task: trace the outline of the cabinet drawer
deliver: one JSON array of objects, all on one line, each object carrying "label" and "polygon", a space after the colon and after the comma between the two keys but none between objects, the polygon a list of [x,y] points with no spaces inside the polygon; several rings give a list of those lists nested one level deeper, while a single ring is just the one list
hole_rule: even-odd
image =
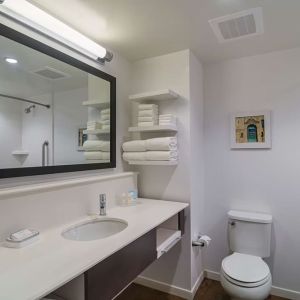
[{"label": "cabinet drawer", "polygon": [[147,267],[157,258],[156,243],[156,229],[154,229],[112,255],[92,268],[85,272],[85,300],[110,300],[126,287],[131,282]]}]

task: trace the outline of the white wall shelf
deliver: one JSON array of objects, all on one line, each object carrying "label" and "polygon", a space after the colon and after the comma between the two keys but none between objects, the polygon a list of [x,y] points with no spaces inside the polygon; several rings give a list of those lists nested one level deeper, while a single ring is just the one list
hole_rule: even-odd
[{"label": "white wall shelf", "polygon": [[97,129],[95,130],[83,130],[83,133],[86,134],[100,135],[101,134],[110,134],[110,130],[106,129]]},{"label": "white wall shelf", "polygon": [[106,102],[92,101],[84,101],[82,104],[82,105],[87,106],[94,107],[99,109],[103,109],[111,107],[110,106],[110,102]]},{"label": "white wall shelf", "polygon": [[128,131],[131,132],[151,132],[168,131],[177,132],[177,127],[173,125],[166,125],[162,126],[158,125],[154,125],[154,126],[135,127],[129,127]]},{"label": "white wall shelf", "polygon": [[178,161],[151,161],[149,160],[145,161],[139,160],[135,160],[137,161],[128,161],[128,164],[131,165],[141,165],[164,166],[174,166],[178,164]]},{"label": "white wall shelf", "polygon": [[171,100],[175,100],[180,96],[177,93],[169,89],[165,89],[165,90],[156,91],[152,92],[141,93],[128,96],[130,97],[128,98],[132,101],[140,102],[152,100],[150,101],[158,101]]},{"label": "white wall shelf", "polygon": [[14,150],[12,153],[12,155],[19,156],[28,156],[29,154],[29,152],[24,150]]},{"label": "white wall shelf", "polygon": [[179,230],[174,230],[163,228],[158,228],[157,231],[157,258],[158,258],[162,255],[170,250],[181,238],[181,231]]}]

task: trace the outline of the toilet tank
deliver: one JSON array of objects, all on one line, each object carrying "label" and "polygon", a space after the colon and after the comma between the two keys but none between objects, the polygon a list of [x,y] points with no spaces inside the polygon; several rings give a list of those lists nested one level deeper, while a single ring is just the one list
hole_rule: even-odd
[{"label": "toilet tank", "polygon": [[238,253],[253,255],[261,257],[269,257],[270,255],[271,229],[272,215],[260,213],[241,211],[232,210],[228,212],[229,223],[229,227],[228,231],[229,235],[229,243],[230,249],[234,252],[240,252]]}]

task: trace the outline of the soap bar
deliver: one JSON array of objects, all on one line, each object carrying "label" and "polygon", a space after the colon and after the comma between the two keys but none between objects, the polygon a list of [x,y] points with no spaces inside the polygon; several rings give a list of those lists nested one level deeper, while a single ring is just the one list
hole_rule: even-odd
[{"label": "soap bar", "polygon": [[29,229],[24,229],[22,230],[21,230],[10,235],[10,239],[13,241],[22,241],[31,237],[37,234],[36,233],[36,232]]}]

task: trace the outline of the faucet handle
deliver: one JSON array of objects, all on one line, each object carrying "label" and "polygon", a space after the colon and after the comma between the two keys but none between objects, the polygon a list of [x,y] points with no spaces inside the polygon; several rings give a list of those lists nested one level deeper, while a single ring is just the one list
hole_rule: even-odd
[{"label": "faucet handle", "polygon": [[106,215],[106,194],[100,194],[99,197],[100,211],[100,215]]}]

